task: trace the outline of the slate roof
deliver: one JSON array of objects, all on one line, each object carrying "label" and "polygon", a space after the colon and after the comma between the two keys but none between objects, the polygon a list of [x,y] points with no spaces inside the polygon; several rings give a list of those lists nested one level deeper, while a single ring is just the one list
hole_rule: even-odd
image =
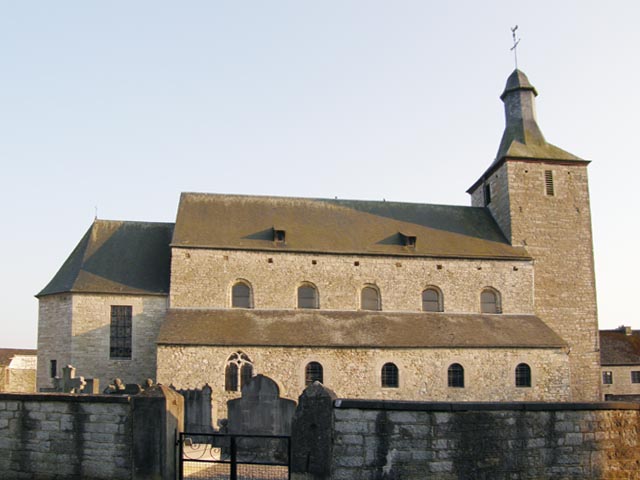
[{"label": "slate roof", "polygon": [[37,355],[37,349],[18,349],[4,348],[0,348],[0,366],[8,366],[13,358],[18,355],[33,356]]},{"label": "slate roof", "polygon": [[505,88],[500,98],[505,102],[506,126],[495,159],[481,177],[466,191],[471,192],[508,158],[512,160],[563,163],[581,163],[586,165],[590,162],[580,158],[546,141],[538,125],[535,112],[535,97],[538,93],[522,70],[515,69],[508,78]]},{"label": "slate roof", "polygon": [[153,294],[165,294],[169,293],[170,269],[170,243],[174,224],[166,223],[135,222],[96,220],[91,226],[74,250],[47,286],[35,296],[39,297],[59,293],[71,292]]},{"label": "slate roof", "polygon": [[631,335],[627,335],[623,329],[615,330],[602,330],[599,332],[600,338],[600,349],[601,365],[605,366],[640,365],[640,330],[632,330]]},{"label": "slate roof", "polygon": [[423,348],[561,348],[567,344],[541,320],[534,315],[497,315],[429,313],[302,310],[190,309],[170,309],[162,326],[157,341],[159,345],[318,347]]},{"label": "slate roof", "polygon": [[[377,201],[342,200],[183,193],[180,200],[172,246],[180,247],[199,247],[210,248],[344,254],[363,254],[473,258],[530,259],[525,249],[511,246],[506,240],[488,211],[483,208]],[[286,231],[286,242],[282,245],[273,242],[273,227]],[[405,247],[401,240],[402,234],[416,236],[417,240],[415,248]]]}]

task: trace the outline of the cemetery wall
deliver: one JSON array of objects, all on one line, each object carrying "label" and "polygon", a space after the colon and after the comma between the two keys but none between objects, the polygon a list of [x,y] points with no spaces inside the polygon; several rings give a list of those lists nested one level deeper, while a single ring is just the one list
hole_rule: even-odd
[{"label": "cemetery wall", "polygon": [[182,428],[182,396],[165,387],[159,385],[137,396],[53,394],[0,394],[0,478],[8,480],[37,478],[43,480],[63,478],[106,479],[112,480],[129,479],[175,478],[175,437]]},{"label": "cemetery wall", "polygon": [[350,400],[336,400],[334,394],[317,390],[303,393],[293,424],[293,480],[423,479],[427,477],[434,480],[486,479],[640,479],[640,405],[628,403],[444,403]]}]

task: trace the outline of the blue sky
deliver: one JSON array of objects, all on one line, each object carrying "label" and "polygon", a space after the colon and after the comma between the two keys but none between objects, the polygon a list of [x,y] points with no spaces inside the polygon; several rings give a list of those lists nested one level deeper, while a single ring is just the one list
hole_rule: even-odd
[{"label": "blue sky", "polygon": [[639,228],[635,192],[640,170],[636,141],[640,120],[639,1],[452,2],[349,0],[301,1],[0,1],[0,155],[3,183],[0,193],[2,274],[0,281],[2,303],[0,347],[36,347],[37,301],[33,296],[49,281],[97,215],[105,219],[174,221],[180,191],[389,200],[468,205],[466,190],[494,159],[505,121],[499,96],[514,65],[510,27],[519,24],[518,64],[538,90],[538,121],[548,141],[591,161],[590,180],[600,321],[602,329],[625,324],[640,328],[634,289],[640,262],[635,252]]}]

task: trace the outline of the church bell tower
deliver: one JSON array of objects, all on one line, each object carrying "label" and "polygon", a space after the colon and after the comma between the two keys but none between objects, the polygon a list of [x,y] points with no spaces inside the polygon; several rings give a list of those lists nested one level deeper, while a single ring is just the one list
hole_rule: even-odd
[{"label": "church bell tower", "polygon": [[547,142],[537,123],[535,107],[536,90],[522,71],[516,69],[508,78],[505,89],[500,98],[504,101],[506,125],[495,160],[468,191],[472,198],[472,205],[487,208],[497,222],[506,238],[513,246],[524,246],[534,259],[535,277],[535,313],[567,342],[571,376],[569,380],[573,401],[600,401],[600,374],[596,296],[587,167],[590,163]]}]

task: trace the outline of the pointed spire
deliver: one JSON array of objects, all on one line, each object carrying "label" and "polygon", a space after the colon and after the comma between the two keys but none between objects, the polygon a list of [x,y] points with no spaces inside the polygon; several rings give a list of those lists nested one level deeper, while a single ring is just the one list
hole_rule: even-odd
[{"label": "pointed spire", "polygon": [[548,143],[544,137],[537,123],[535,104],[535,98],[538,94],[535,88],[529,81],[526,75],[521,71],[517,69],[508,77],[504,91],[500,97],[504,104],[506,125],[494,164],[505,157],[565,160],[579,160],[579,158]]}]

